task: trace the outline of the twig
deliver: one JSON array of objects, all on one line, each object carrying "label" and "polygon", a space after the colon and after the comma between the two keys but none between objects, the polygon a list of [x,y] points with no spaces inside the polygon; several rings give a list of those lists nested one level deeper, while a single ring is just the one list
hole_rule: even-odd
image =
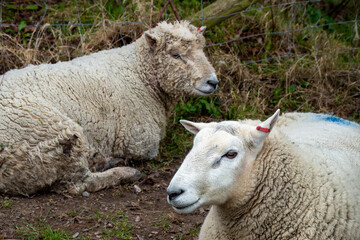
[{"label": "twig", "polygon": [[150,9],[150,27],[149,32],[151,33],[152,24],[152,20],[153,6],[153,0],[151,0],[150,6],[151,4]]},{"label": "twig", "polygon": [[102,23],[104,32],[103,39],[104,37],[104,41],[106,41],[106,33],[105,18],[104,7],[103,2],[104,1],[100,0],[101,11],[102,17]]},{"label": "twig", "polygon": [[169,1],[166,1],[166,2],[162,9],[161,8],[161,12],[160,12],[156,21],[157,24],[159,22],[162,15],[164,14],[165,10],[169,3]]},{"label": "twig", "polygon": [[175,15],[175,16],[180,23],[181,19],[176,9],[176,7],[172,0],[167,0],[165,4],[161,10],[161,11],[158,16],[156,23],[158,23],[159,22],[161,17],[164,13],[167,6],[170,4],[171,7]]},{"label": "twig", "polygon": [[171,7],[176,17],[179,22],[181,21],[181,19],[176,9],[176,7],[172,0],[168,0],[168,2],[170,2]]}]

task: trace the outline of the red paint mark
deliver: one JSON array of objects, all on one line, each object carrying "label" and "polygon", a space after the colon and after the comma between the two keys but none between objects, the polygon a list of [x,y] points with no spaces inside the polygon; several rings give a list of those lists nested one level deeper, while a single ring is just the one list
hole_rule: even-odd
[{"label": "red paint mark", "polygon": [[270,130],[269,128],[265,128],[258,126],[255,128],[259,131],[268,132],[269,134]]}]

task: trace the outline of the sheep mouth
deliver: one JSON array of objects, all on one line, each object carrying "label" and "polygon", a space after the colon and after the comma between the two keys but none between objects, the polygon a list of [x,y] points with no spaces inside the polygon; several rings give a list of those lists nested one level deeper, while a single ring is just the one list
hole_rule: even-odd
[{"label": "sheep mouth", "polygon": [[216,89],[207,91],[203,91],[198,89],[196,89],[199,94],[200,95],[204,96],[208,96],[215,92]]},{"label": "sheep mouth", "polygon": [[190,204],[183,206],[176,206],[172,205],[172,207],[173,207],[175,211],[183,213],[188,213],[193,211],[197,208],[198,208],[199,203],[198,205],[200,199],[198,199],[198,200]]}]

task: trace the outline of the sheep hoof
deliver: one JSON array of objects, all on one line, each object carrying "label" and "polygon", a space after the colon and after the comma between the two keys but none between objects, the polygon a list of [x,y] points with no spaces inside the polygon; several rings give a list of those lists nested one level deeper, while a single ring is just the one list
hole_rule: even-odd
[{"label": "sheep hoof", "polygon": [[134,182],[138,180],[142,177],[142,173],[139,171],[133,168],[128,168],[133,170],[131,171],[132,175],[129,179],[128,181],[130,182]]},{"label": "sheep hoof", "polygon": [[116,167],[107,170],[103,172],[94,173],[95,175],[100,177],[101,175],[101,178],[117,185],[119,184],[133,182],[139,180],[142,176],[142,175],[137,169],[129,167]]},{"label": "sheep hoof", "polygon": [[134,168],[128,167],[115,167],[101,173],[106,174],[107,172],[111,173],[112,176],[117,179],[117,180],[112,182],[116,182],[117,181],[117,184],[115,185],[118,185],[126,183],[131,183],[136,181],[140,179],[142,176],[141,172],[140,172]]},{"label": "sheep hoof", "polygon": [[133,168],[129,167],[116,167],[110,169],[103,172],[99,172],[91,173],[89,177],[86,181],[86,190],[89,192],[95,192],[109,187],[123,184],[136,181],[140,179],[142,175],[139,171]]}]

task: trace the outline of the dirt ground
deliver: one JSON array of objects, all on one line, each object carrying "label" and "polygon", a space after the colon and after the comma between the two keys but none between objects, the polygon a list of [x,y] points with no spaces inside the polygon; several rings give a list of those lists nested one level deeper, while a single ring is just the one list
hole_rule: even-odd
[{"label": "dirt ground", "polygon": [[133,239],[137,240],[154,239],[197,239],[198,233],[208,209],[201,208],[190,214],[178,214],[174,212],[166,200],[166,188],[176,170],[176,166],[181,164],[180,159],[178,163],[173,163],[171,167],[158,169],[150,167],[141,170],[147,173],[142,179],[135,183],[104,190],[84,196],[73,196],[48,193],[38,194],[29,198],[0,195],[0,239],[49,239],[50,232],[66,232],[68,239]]}]

